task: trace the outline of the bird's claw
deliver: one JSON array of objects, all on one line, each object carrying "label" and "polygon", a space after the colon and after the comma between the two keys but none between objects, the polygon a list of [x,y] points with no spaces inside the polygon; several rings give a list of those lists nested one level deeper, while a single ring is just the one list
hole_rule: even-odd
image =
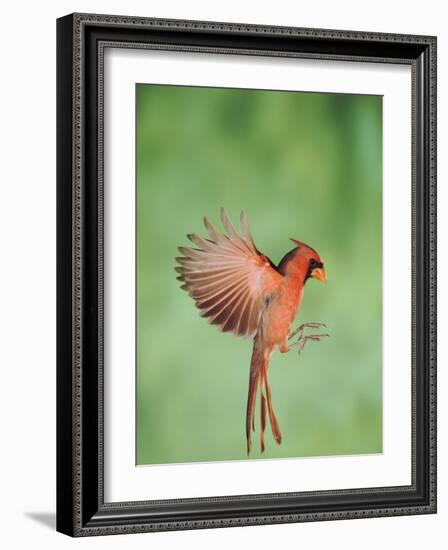
[{"label": "bird's claw", "polygon": [[299,355],[303,351],[305,346],[308,341],[319,341],[325,337],[329,337],[329,334],[311,335],[303,335],[305,329],[308,328],[315,329],[326,328],[326,324],[322,323],[313,322],[300,325],[293,331],[292,331],[288,337],[288,340],[290,340],[298,334],[298,339],[288,347],[290,351],[293,347],[298,347],[298,351]]},{"label": "bird's claw", "polygon": [[300,333],[300,335],[299,339],[301,338],[305,328],[310,328],[315,329],[326,328],[326,324],[322,323],[310,322],[312,323],[305,323],[301,325],[300,325],[293,331],[289,334],[288,339],[289,340],[291,339],[295,336]]},{"label": "bird's claw", "polygon": [[308,341],[315,341],[319,342],[322,338],[331,336],[328,334],[321,334],[317,335],[310,335],[304,336],[298,339],[297,341],[290,345],[289,349],[291,350],[293,348],[297,346],[298,347],[298,351],[299,355],[303,351],[305,346]]}]

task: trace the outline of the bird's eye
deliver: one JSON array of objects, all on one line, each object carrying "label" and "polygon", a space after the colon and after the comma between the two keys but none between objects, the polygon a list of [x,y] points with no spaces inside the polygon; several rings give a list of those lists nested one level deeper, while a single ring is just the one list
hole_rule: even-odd
[{"label": "bird's eye", "polygon": [[309,261],[309,265],[312,267],[316,265],[317,263],[315,259],[313,258],[312,257]]}]

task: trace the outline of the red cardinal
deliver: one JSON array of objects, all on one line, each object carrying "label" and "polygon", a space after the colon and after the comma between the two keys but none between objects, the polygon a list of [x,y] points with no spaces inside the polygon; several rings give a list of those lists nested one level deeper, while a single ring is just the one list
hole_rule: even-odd
[{"label": "red cardinal", "polygon": [[[304,329],[326,326],[320,323],[306,323],[291,332],[291,327],[300,306],[306,281],[311,277],[326,283],[326,274],[321,259],[316,251],[302,242],[291,239],[297,246],[283,257],[278,266],[274,265],[269,258],[258,251],[251,234],[245,212],[240,213],[241,235],[236,231],[226,211],[221,208],[221,220],[228,235],[220,233],[206,217],[204,223],[210,237],[205,239],[193,234],[187,235],[197,248],[178,247],[182,255],[176,259],[180,266],[175,269],[180,274],[177,279],[184,283],[181,288],[189,293],[204,317],[223,331],[254,340],[250,371],[246,421],[247,453],[251,452],[251,431],[255,431],[254,414],[256,395],[259,385],[261,402],[260,431],[261,452],[264,452],[264,432],[268,415],[275,441],[280,445],[282,437],[272,404],[271,393],[268,381],[268,371],[272,352],[277,348],[283,354],[296,347],[301,351],[309,340],[319,341],[325,334],[304,336]],[[293,336],[298,336],[297,341],[290,343]]]}]

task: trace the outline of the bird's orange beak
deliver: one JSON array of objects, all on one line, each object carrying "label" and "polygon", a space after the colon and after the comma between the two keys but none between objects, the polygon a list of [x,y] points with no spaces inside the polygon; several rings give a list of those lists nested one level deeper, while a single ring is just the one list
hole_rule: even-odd
[{"label": "bird's orange beak", "polygon": [[311,277],[322,282],[322,283],[326,283],[327,281],[326,273],[324,268],[322,267],[318,267],[320,268],[315,268],[311,273]]}]

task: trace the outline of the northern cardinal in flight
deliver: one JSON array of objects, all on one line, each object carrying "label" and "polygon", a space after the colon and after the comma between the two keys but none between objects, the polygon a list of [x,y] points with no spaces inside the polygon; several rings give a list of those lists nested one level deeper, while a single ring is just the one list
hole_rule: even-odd
[{"label": "northern cardinal in flight", "polygon": [[[319,323],[304,323],[291,332],[291,327],[300,306],[306,282],[310,277],[326,283],[326,275],[321,258],[315,250],[302,242],[292,239],[296,246],[275,266],[269,258],[258,251],[250,231],[246,215],[243,210],[240,217],[241,235],[236,231],[225,209],[221,208],[221,219],[227,234],[220,233],[208,219],[203,219],[210,238],[203,238],[194,234],[187,235],[196,248],[178,247],[182,256],[175,259],[181,265],[176,267],[182,286],[194,300],[203,317],[223,331],[254,340],[250,371],[246,419],[247,453],[251,452],[251,432],[255,429],[254,414],[257,388],[260,387],[260,438],[261,452],[264,452],[264,432],[268,415],[275,441],[280,445],[282,437],[272,404],[271,393],[268,381],[268,371],[272,352],[277,348],[283,354],[297,347],[300,353],[308,341],[319,341],[325,334],[304,336],[305,328],[319,328],[326,325]],[[297,335],[297,341],[291,341]]]}]

